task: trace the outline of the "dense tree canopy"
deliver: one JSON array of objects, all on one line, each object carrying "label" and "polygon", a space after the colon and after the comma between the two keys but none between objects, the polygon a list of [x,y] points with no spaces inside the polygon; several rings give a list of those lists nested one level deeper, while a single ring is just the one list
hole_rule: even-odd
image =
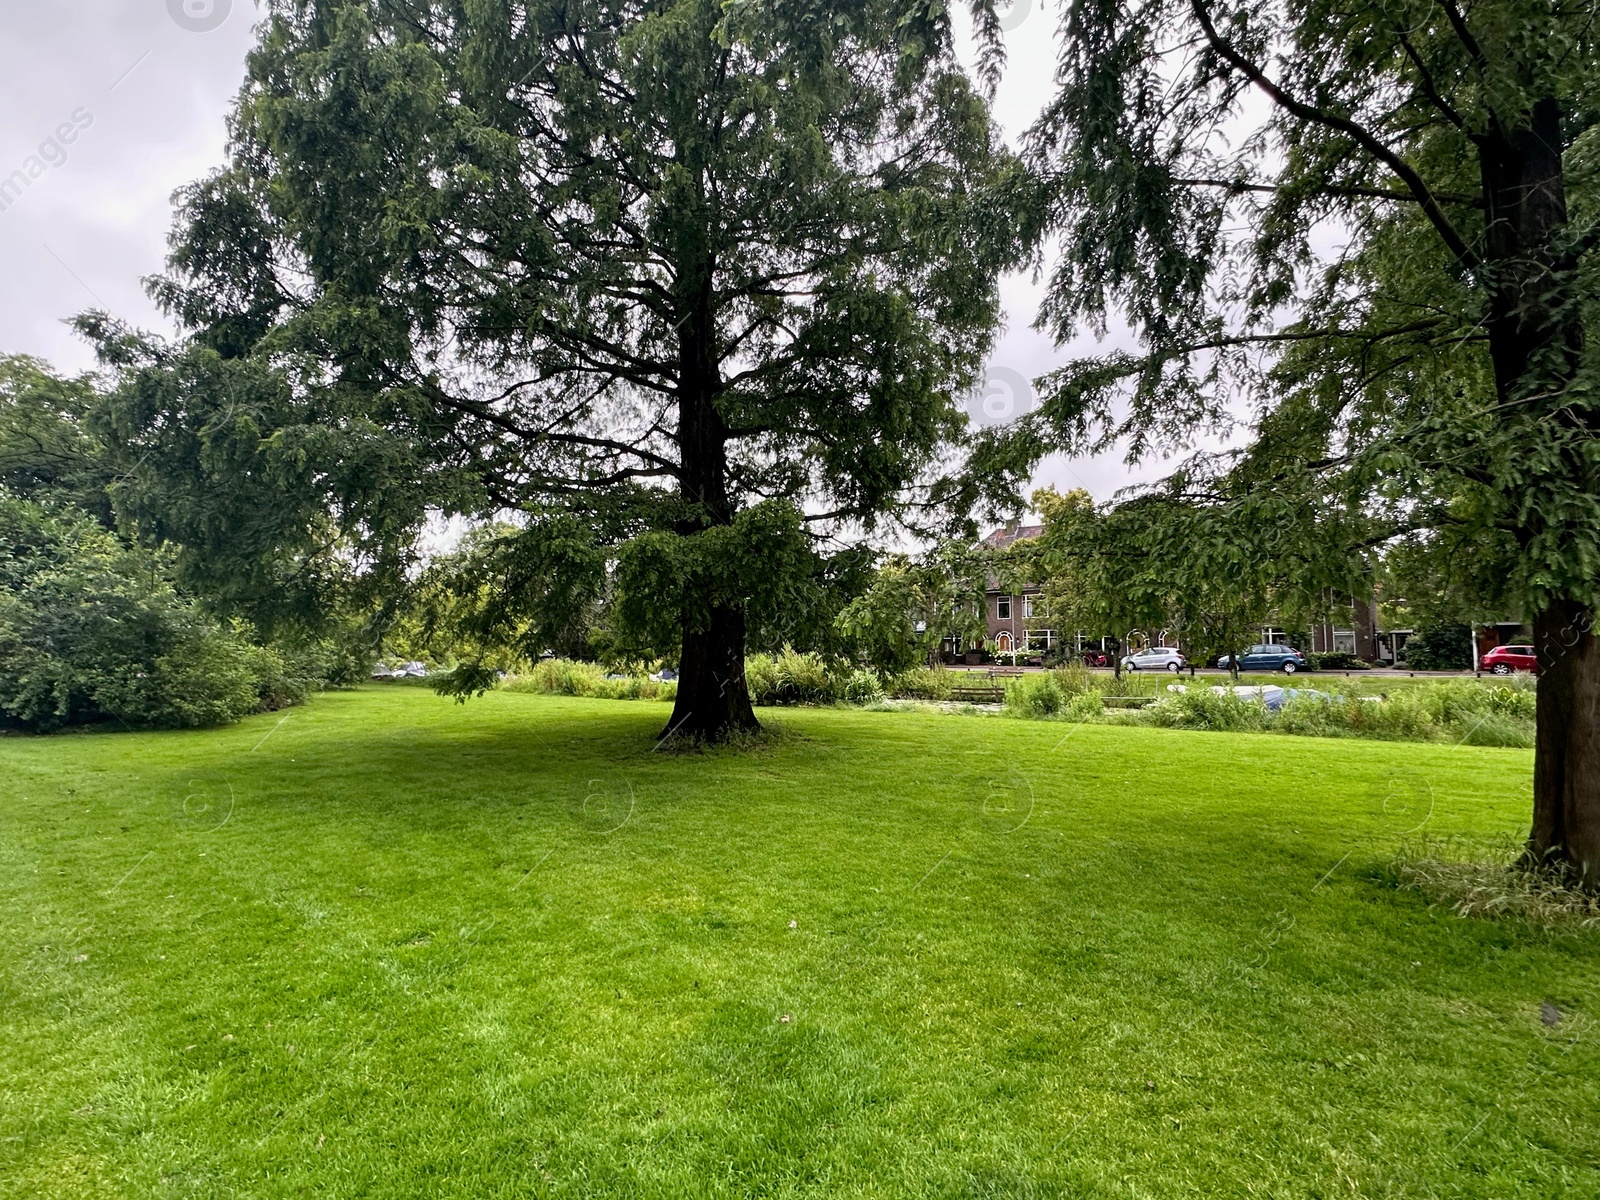
[{"label": "dense tree canopy", "polygon": [[[943,10],[886,0],[722,6],[712,0],[454,3],[449,0],[281,0],[271,5],[235,114],[228,166],[185,192],[170,274],[158,294],[195,334],[194,346],[134,373],[123,434],[134,459],[184,428],[188,501],[157,484],[145,513],[185,513],[208,529],[254,528],[259,543],[296,542],[310,564],[321,546],[343,545],[346,560],[401,561],[429,512],[510,519],[501,565],[595,582],[597,561],[615,563],[632,641],[661,650],[669,630],[684,675],[672,728],[708,737],[754,723],[741,670],[749,604],[769,609],[818,573],[817,534],[928,516],[930,473],[966,425],[952,398],[969,386],[998,324],[996,274],[1012,257],[1015,222],[997,218],[1014,166],[997,146],[985,105],[954,57]],[[286,491],[278,530],[237,507],[196,503],[239,482]],[[205,555],[264,588],[244,556],[212,543]],[[150,477],[174,475],[152,458]],[[189,528],[163,531],[188,545]]]}]

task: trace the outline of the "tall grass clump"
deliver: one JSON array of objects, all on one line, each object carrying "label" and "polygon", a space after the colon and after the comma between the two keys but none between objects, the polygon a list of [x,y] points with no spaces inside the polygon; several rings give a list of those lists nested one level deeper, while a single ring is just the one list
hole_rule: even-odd
[{"label": "tall grass clump", "polygon": [[1070,699],[1090,693],[1100,694],[1095,676],[1082,661],[1074,660],[1053,670],[1051,674],[1063,696]]},{"label": "tall grass clump", "polygon": [[746,658],[746,677],[752,701],[757,706],[832,704],[842,697],[847,679],[836,679],[824,661],[817,655],[797,652],[787,645],[779,655],[751,655]]},{"label": "tall grass clump", "polygon": [[948,701],[951,691],[951,673],[941,668],[924,668],[912,669],[890,680],[886,686],[888,694],[897,699],[933,701]]},{"label": "tall grass clump", "polygon": [[1579,887],[1573,877],[1558,871],[1530,869],[1522,859],[1522,842],[1508,838],[1494,843],[1466,842],[1459,839],[1424,839],[1402,848],[1394,863],[1395,881],[1402,889],[1417,892],[1434,905],[1445,907],[1465,918],[1518,918],[1542,925],[1600,927],[1600,897]]},{"label": "tall grass clump", "polygon": [[1139,713],[1142,723],[1161,727],[1221,731],[1253,731],[1262,729],[1270,715],[1260,703],[1240,697],[1230,692],[1219,695],[1206,688],[1170,694]]},{"label": "tall grass clump", "polygon": [[1011,682],[1005,689],[1005,705],[1007,709],[1024,717],[1039,718],[1055,716],[1066,707],[1067,699],[1053,674],[1044,673],[1024,676]]},{"label": "tall grass clump", "polygon": [[614,676],[597,664],[565,659],[542,659],[526,672],[502,682],[502,691],[550,694],[600,699],[672,701],[676,699],[676,682],[655,680],[645,675]]}]

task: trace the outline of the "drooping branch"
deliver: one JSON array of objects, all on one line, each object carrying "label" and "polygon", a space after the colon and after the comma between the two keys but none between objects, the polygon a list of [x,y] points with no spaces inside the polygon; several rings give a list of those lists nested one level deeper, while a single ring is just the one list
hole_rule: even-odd
[{"label": "drooping branch", "polygon": [[1218,32],[1204,0],[1191,0],[1191,8],[1213,50],[1227,63],[1246,77],[1285,111],[1301,120],[1339,131],[1352,138],[1404,183],[1456,259],[1469,270],[1479,268],[1480,260],[1441,207],[1439,199],[1414,167],[1363,125],[1349,118],[1320,109],[1289,94],[1236,46]]}]

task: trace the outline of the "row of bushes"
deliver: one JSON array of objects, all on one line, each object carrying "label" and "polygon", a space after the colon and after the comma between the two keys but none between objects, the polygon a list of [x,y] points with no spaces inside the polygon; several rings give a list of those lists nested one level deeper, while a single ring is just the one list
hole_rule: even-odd
[{"label": "row of bushes", "polygon": [[[888,680],[871,671],[830,664],[818,656],[786,649],[778,655],[750,655],[746,662],[746,680],[755,706],[829,705],[840,703],[867,705],[890,697],[935,701],[948,699],[952,685],[947,672],[922,668]],[[614,673],[597,664],[564,659],[544,659],[525,673],[507,679],[501,684],[502,690],[607,699],[673,701],[676,697],[677,683],[647,675]]]},{"label": "row of bushes", "polygon": [[[1525,747],[1533,744],[1535,693],[1531,679],[1490,686],[1467,680],[1431,682],[1399,689],[1386,698],[1368,697],[1338,681],[1318,681],[1317,693],[1292,699],[1276,711],[1231,692],[1219,695],[1203,684],[1170,693],[1166,677],[1101,676],[1074,662],[1052,671],[1032,673],[1009,682],[1005,694],[1006,711],[1015,717],[1146,725],[1154,727],[1404,740],[1451,740],[1473,745]],[[832,666],[815,655],[786,650],[778,655],[750,655],[746,669],[752,700],[757,706],[872,704],[888,699],[946,702],[961,673],[923,668],[886,680],[869,671]],[[596,664],[552,659],[501,685],[508,690],[610,699],[674,700],[677,684],[640,675],[612,675]]]},{"label": "row of bushes", "polygon": [[527,673],[509,678],[501,684],[502,690],[616,700],[657,700],[670,702],[676,698],[676,683],[640,675],[622,675],[608,672],[598,664],[564,659],[544,659],[535,664]]},{"label": "row of bushes", "polygon": [[1484,746],[1531,747],[1534,739],[1536,696],[1532,680],[1489,686],[1466,680],[1450,680],[1404,688],[1385,698],[1366,696],[1335,683],[1313,689],[1297,689],[1300,693],[1274,712],[1259,701],[1228,691],[1219,695],[1207,686],[1190,686],[1183,692],[1155,692],[1151,703],[1136,710],[1107,712],[1107,693],[1091,675],[1069,668],[1017,679],[1007,690],[1007,709],[1014,715],[1035,719],[1102,720],[1115,723],[1222,731],[1278,732],[1308,736],[1352,736],[1391,740],[1445,740]]}]

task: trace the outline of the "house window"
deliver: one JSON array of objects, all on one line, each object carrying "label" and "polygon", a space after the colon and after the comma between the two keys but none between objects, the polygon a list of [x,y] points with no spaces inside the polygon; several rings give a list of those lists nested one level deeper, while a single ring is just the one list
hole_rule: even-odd
[{"label": "house window", "polygon": [[1055,639],[1055,631],[1046,629],[1044,630],[1030,630],[1027,634],[1027,648],[1031,651],[1049,651]]},{"label": "house window", "polygon": [[1011,598],[1008,596],[999,596],[996,601],[996,615],[998,620],[1011,620]]},{"label": "house window", "polygon": [[1023,596],[1022,601],[1024,618],[1033,618],[1036,614],[1036,605],[1037,595],[1029,594]]}]

